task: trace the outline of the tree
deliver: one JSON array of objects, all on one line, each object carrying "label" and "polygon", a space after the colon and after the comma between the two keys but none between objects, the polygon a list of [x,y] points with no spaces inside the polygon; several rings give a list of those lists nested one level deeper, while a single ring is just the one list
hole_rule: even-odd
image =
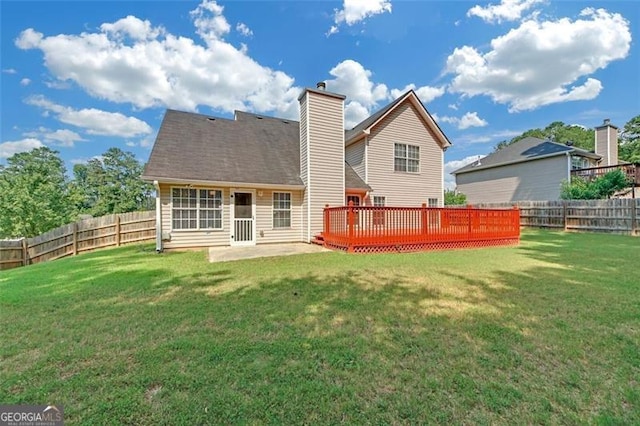
[{"label": "tree", "polygon": [[13,237],[32,237],[67,223],[75,218],[75,210],[69,196],[63,161],[58,157],[58,153],[46,147],[41,147],[28,152],[18,153],[7,159],[7,167],[0,167],[0,234],[0,238]]},{"label": "tree", "polygon": [[620,136],[619,155],[619,159],[633,163],[640,163],[640,115],[638,115],[629,120],[625,125]]},{"label": "tree", "polygon": [[570,141],[574,146],[590,151],[594,150],[594,141],[593,130],[575,125],[567,125],[560,121],[556,121],[551,123],[543,129],[531,129],[526,131],[520,135],[513,138],[509,141],[503,141],[499,143],[494,147],[494,152],[502,149],[527,137],[535,137],[541,139],[549,139],[555,142],[565,144]]},{"label": "tree", "polygon": [[97,216],[108,214],[134,211],[148,208],[148,201],[153,190],[153,186],[141,180],[143,167],[130,152],[125,152],[117,148],[110,148],[99,158],[92,159],[85,165],[78,165],[74,167],[74,183],[75,193],[80,195],[78,205],[81,211]]},{"label": "tree", "polygon": [[444,205],[462,205],[466,204],[466,194],[459,193],[453,190],[445,190],[444,195]]},{"label": "tree", "polygon": [[581,199],[585,200],[594,199],[606,199],[611,197],[616,192],[625,189],[631,185],[626,175],[620,170],[614,170],[590,181],[579,177],[575,177],[569,182],[563,182],[561,190],[561,199]]}]

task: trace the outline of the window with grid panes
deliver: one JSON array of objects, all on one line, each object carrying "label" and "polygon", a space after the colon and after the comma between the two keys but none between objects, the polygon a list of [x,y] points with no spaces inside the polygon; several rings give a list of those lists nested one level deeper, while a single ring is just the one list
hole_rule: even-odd
[{"label": "window with grid panes", "polygon": [[402,172],[419,173],[419,162],[420,158],[419,153],[419,147],[413,145],[396,143],[394,146],[394,170],[398,172]]},{"label": "window with grid panes", "polygon": [[275,192],[273,194],[273,228],[291,228],[291,193]]},{"label": "window with grid panes", "polygon": [[182,188],[172,188],[172,229],[179,230],[218,229],[222,229],[222,190],[206,189]]}]

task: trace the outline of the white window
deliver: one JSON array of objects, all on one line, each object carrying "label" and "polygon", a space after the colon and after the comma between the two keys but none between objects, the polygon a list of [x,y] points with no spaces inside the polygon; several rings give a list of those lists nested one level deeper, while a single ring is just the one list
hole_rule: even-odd
[{"label": "white window", "polygon": [[433,208],[435,208],[439,207],[439,200],[436,198],[429,198],[428,201],[428,207]]},{"label": "white window", "polygon": [[396,143],[394,146],[394,170],[397,172],[402,172],[419,173],[419,162],[420,158],[418,146]]},{"label": "white window", "polygon": [[275,192],[273,194],[273,228],[291,228],[291,193]]},{"label": "white window", "polygon": [[222,190],[185,188],[172,188],[172,229],[178,230],[185,229],[193,230],[200,229],[222,229]]},{"label": "white window", "polygon": [[[375,210],[374,208],[373,215],[373,226],[383,226],[385,223],[385,212],[382,210]],[[386,204],[386,198],[383,196],[373,196],[373,207],[384,207]]]}]

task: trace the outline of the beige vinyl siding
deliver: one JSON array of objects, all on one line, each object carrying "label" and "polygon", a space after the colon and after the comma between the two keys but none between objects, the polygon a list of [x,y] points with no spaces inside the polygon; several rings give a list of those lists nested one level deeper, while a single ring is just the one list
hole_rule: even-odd
[{"label": "beige vinyl siding", "polygon": [[[300,122],[299,126],[300,130],[300,165],[301,179],[304,184],[308,186],[308,147],[307,143],[308,137],[307,114],[307,106],[306,108],[307,95],[301,100],[300,111]],[[302,195],[302,211],[301,234],[300,236],[303,241],[308,241],[307,235],[308,219],[308,191],[304,191]]]},{"label": "beige vinyl siding", "polygon": [[[262,190],[262,195],[259,194],[261,190],[257,190],[256,199],[256,244],[269,243],[302,242],[302,236],[301,229],[302,225],[302,201],[303,191],[277,190]],[[272,207],[273,199],[273,192],[282,192],[291,194],[291,228],[273,228],[273,211]]]},{"label": "beige vinyl siding", "polygon": [[489,203],[510,202],[524,200],[556,200],[560,198],[561,183],[568,178],[568,161],[565,155],[557,156],[471,172],[456,175],[457,190],[467,196],[467,202],[471,204],[484,202]]},{"label": "beige vinyl siding", "polygon": [[[378,195],[386,196],[386,206],[418,206],[423,203],[427,203],[429,198],[437,198],[442,206],[443,192],[443,180],[442,149],[436,140],[433,133],[425,124],[412,104],[406,101],[389,114],[383,121],[373,128],[369,138],[367,153],[368,166],[367,170],[368,178],[367,182],[373,189],[371,196]],[[419,146],[420,164],[418,173],[394,172],[394,143]]]},{"label": "beige vinyl siding", "polygon": [[595,134],[595,152],[603,157],[600,165],[605,166],[618,165],[618,156],[617,131],[616,129],[610,126],[603,127],[597,128]]},{"label": "beige vinyl siding", "polygon": [[343,205],[344,201],[344,139],[343,116],[343,100],[335,97],[314,92],[307,92],[308,112],[307,123],[309,135],[308,143],[309,155],[309,180],[307,184],[308,203],[310,223],[310,238],[323,230],[323,210],[326,205],[334,206]]},{"label": "beige vinyl siding", "polygon": [[[302,242],[302,197],[303,191],[256,189],[256,244],[287,242]],[[160,188],[162,212],[162,225],[163,233],[171,235],[171,240],[162,242],[165,249],[217,246],[225,246],[230,245],[230,188],[211,187],[210,189],[221,189],[223,193],[223,212],[222,216],[223,230],[172,230],[172,210],[171,189],[174,185],[161,184]],[[274,229],[272,221],[272,192],[284,192],[291,193],[292,208],[291,213],[291,228]],[[210,188],[199,186],[195,188]]]},{"label": "beige vinyl siding", "polygon": [[160,188],[162,212],[162,223],[163,233],[169,233],[172,240],[163,242],[163,246],[167,249],[229,245],[230,241],[229,224],[229,188],[224,188],[202,187],[198,186],[197,188],[216,189],[221,189],[223,193],[223,209],[222,218],[223,230],[172,230],[172,206],[171,191],[172,185],[161,184]]},{"label": "beige vinyl siding", "polygon": [[365,139],[362,139],[346,147],[345,152],[345,157],[346,161],[362,179],[366,182],[367,177],[366,172],[365,145]]}]

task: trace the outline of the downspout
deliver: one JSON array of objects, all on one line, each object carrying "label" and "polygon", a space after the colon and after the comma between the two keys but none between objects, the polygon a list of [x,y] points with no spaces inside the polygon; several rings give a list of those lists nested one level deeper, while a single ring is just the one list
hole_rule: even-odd
[{"label": "downspout", "polygon": [[156,190],[156,252],[160,254],[163,250],[162,243],[162,218],[160,188],[158,180],[154,180],[153,184]]},{"label": "downspout", "polygon": [[566,152],[567,162],[567,183],[570,184],[571,184],[571,176],[572,164],[570,152],[568,152],[570,151]]}]

